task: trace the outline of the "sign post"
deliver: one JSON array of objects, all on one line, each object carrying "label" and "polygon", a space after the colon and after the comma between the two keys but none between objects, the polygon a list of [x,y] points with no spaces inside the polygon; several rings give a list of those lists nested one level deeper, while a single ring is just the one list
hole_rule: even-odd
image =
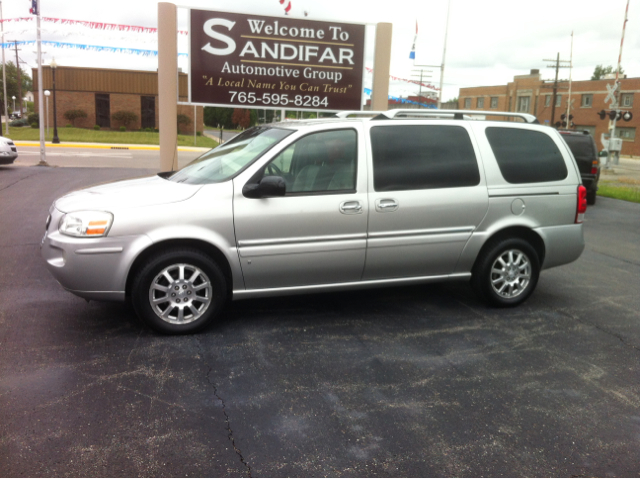
[{"label": "sign post", "polygon": [[160,147],[160,161],[161,171],[171,171],[177,169],[177,105],[178,93],[177,44],[177,16],[176,5],[164,2],[158,2],[158,88]]}]

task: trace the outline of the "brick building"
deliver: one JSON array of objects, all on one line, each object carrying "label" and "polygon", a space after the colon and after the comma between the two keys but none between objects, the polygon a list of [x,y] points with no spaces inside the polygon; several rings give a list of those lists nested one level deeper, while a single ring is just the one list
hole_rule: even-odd
[{"label": "brick building", "polygon": [[[554,117],[552,122],[553,98],[552,82],[543,82],[539,70],[531,70],[530,74],[515,76],[513,81],[506,85],[465,88],[460,89],[458,104],[460,109],[475,110],[521,112],[533,114],[543,124],[551,125],[561,120],[561,115],[566,114],[569,98],[568,82],[559,82]],[[594,137],[599,148],[603,149],[601,135],[609,132],[609,119],[601,120],[597,113],[602,110],[609,111],[609,104],[604,101],[608,93],[606,86],[614,84],[614,79],[592,81],[573,81],[571,87],[571,113],[576,129],[589,130]],[[640,157],[640,137],[636,142],[636,131],[640,125],[640,78],[621,78],[620,110],[630,110],[634,117],[629,121],[618,120],[616,124],[616,136],[623,139],[622,155]]]},{"label": "brick building", "polygon": [[[63,116],[67,110],[80,109],[87,113],[87,117],[75,120],[75,126],[83,128],[92,128],[96,125],[106,129],[118,129],[121,125],[112,119],[113,112],[128,111],[137,114],[137,120],[127,127],[131,130],[150,128],[154,129],[158,128],[158,72],[70,67],[57,66],[56,71],[56,108],[58,128],[71,123]],[[178,114],[184,114],[191,120],[188,126],[180,126],[181,133],[194,134],[194,106],[178,105]],[[179,101],[187,101],[188,83],[188,75],[179,73]],[[53,91],[52,70],[50,66],[43,66],[43,89]],[[203,107],[197,106],[195,114],[196,131],[203,132]],[[53,93],[49,98],[49,126],[53,125]],[[34,91],[38,90],[37,79],[37,69],[33,69]],[[39,112],[38,99],[36,95],[35,110]]]}]

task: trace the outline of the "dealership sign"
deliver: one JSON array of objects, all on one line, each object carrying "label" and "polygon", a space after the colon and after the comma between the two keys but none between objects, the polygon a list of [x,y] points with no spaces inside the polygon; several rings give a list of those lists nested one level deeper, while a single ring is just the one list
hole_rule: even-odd
[{"label": "dealership sign", "polygon": [[252,108],[328,110],[360,110],[362,105],[364,62],[365,24],[325,22],[190,9],[189,102],[198,104]]}]

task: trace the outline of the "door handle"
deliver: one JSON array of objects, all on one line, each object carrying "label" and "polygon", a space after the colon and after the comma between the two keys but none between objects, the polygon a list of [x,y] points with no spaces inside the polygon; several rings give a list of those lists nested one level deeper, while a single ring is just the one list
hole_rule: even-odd
[{"label": "door handle", "polygon": [[339,208],[341,213],[346,214],[362,214],[362,205],[357,201],[349,201],[341,203]]},{"label": "door handle", "polygon": [[376,211],[381,212],[389,212],[396,211],[399,206],[398,202],[394,199],[378,199],[375,203]]}]

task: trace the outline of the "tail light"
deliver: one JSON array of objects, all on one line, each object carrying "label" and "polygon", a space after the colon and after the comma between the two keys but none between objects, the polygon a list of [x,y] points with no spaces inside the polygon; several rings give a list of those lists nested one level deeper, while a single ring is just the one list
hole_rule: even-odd
[{"label": "tail light", "polygon": [[599,160],[595,160],[592,162],[591,173],[591,174],[596,175],[598,171]]},{"label": "tail light", "polygon": [[585,213],[587,209],[587,189],[582,185],[578,185],[577,206],[577,210],[576,214],[575,223],[578,224],[583,222]]}]

